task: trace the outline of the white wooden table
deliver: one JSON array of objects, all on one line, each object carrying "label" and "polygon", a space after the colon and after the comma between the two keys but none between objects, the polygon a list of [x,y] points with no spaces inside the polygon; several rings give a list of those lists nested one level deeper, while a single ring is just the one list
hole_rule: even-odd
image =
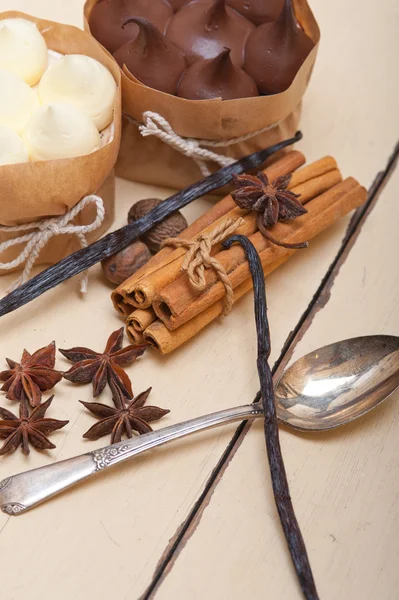
[{"label": "white wooden table", "polygon": [[[107,598],[114,600],[144,598],[197,600],[252,599],[294,600],[301,597],[274,506],[265,453],[262,424],[257,422],[235,438],[236,426],[229,425],[151,452],[63,495],[18,519],[0,515],[0,595],[3,600],[22,600]],[[395,393],[382,407],[350,426],[326,435],[299,435],[283,429],[281,437],[291,490],[322,600],[399,599],[399,394]],[[286,362],[327,343],[352,336],[376,333],[399,335],[399,171],[397,167],[383,188],[375,206],[344,251],[342,245],[349,217],[318,238],[307,252],[296,256],[267,280],[274,361]],[[322,30],[322,41],[317,66],[305,100],[302,127],[305,137],[300,146],[310,161],[328,153],[336,156],[345,176],[352,175],[369,187],[379,171],[384,170],[399,134],[399,85],[397,73],[399,10],[396,0],[337,0],[330,2],[315,0],[311,3]],[[181,350],[164,359],[152,352],[129,370],[137,393],[153,383],[152,403],[172,409],[163,425],[252,400],[258,389],[252,295],[238,304],[229,319],[214,324]],[[70,281],[0,321],[0,361],[6,356],[18,359],[24,347],[33,351],[55,339],[59,348],[81,344],[101,349],[109,333],[122,325],[112,307],[99,268],[93,268],[87,299],[77,296],[77,281]],[[96,448],[96,444],[82,441],[82,434],[94,421],[77,400],[90,400],[90,386],[78,388],[66,383],[58,387],[51,415],[71,421],[66,429],[53,436],[58,449],[48,456],[33,451],[28,459],[19,452],[0,460],[0,478]],[[19,9],[49,19],[81,25],[83,0],[0,0],[0,10]],[[135,199],[156,195],[168,196],[168,191],[118,180],[116,228],[125,222],[126,212]],[[185,211],[190,220],[205,210],[206,202],[199,201]],[[320,289],[321,282],[339,252],[342,257],[328,282]],[[291,331],[297,332],[288,353],[281,351]],[[0,279],[0,291],[4,293],[12,277]],[[57,367],[64,370],[68,363],[59,355]]]}]

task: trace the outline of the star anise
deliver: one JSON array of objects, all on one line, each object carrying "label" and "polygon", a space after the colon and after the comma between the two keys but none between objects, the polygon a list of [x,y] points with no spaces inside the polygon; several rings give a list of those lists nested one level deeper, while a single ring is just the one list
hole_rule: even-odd
[{"label": "star anise", "polygon": [[27,398],[32,407],[39,406],[42,396],[42,392],[53,388],[62,378],[62,373],[54,370],[55,362],[55,343],[53,342],[47,346],[40,349],[31,355],[27,350],[23,351],[21,362],[19,363],[7,358],[7,362],[10,368],[0,373],[0,381],[5,382],[1,390],[7,392],[6,396],[9,400],[20,401]]},{"label": "star anise", "polygon": [[76,363],[70,370],[64,373],[64,377],[71,382],[84,384],[92,382],[93,386],[93,396],[96,397],[101,394],[107,383],[115,382],[122,390],[126,396],[133,397],[131,382],[127,374],[123,368],[133,363],[137,358],[143,354],[148,345],[132,345],[122,348],[124,330],[122,328],[112,333],[109,338],[105,349],[103,353],[99,353],[84,347],[77,347],[67,350],[59,350],[68,360]]},{"label": "star anise", "polygon": [[271,184],[265,173],[259,172],[256,177],[246,174],[237,176],[233,174],[233,180],[237,190],[232,192],[232,196],[239,207],[244,209],[259,212],[257,223],[258,227],[262,234],[274,244],[288,248],[303,248],[308,246],[307,242],[298,244],[289,244],[276,240],[269,232],[266,228],[274,226],[278,221],[283,221],[295,218],[308,212],[298,200],[300,196],[287,189],[292,177],[291,175],[287,175],[277,178]]},{"label": "star anise", "polygon": [[30,413],[27,402],[24,398],[20,403],[19,412],[19,418],[9,411],[0,407],[0,438],[6,439],[0,451],[0,455],[13,452],[20,446],[24,454],[28,455],[30,452],[29,444],[39,450],[54,449],[56,446],[48,439],[47,435],[67,425],[69,421],[63,421],[43,417],[53,401],[53,396],[45,402],[36,406]]},{"label": "star anise", "polygon": [[111,434],[111,444],[121,441],[123,434],[128,438],[133,438],[133,431],[143,434],[152,431],[152,429],[149,423],[160,419],[171,411],[154,406],[144,406],[152,387],[133,398],[126,398],[119,386],[112,382],[111,385],[114,407],[96,402],[81,402],[90,412],[101,419],[82,436],[90,440],[96,440],[106,435]]}]

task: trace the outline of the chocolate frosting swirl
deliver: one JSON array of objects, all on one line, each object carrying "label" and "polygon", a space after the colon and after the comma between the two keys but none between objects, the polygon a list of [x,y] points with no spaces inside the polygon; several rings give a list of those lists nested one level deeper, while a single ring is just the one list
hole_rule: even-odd
[{"label": "chocolate frosting swirl", "polygon": [[101,0],[95,4],[90,15],[89,22],[90,29],[93,35],[107,50],[113,54],[125,43],[136,38],[139,30],[136,24],[132,23],[128,26],[122,29],[122,23],[131,17],[142,17],[148,19],[164,33],[168,21],[173,14],[173,10],[169,3],[165,0]]},{"label": "chocolate frosting swirl", "polygon": [[291,0],[284,0],[284,6],[278,18],[275,22],[263,24],[251,33],[247,42],[244,68],[255,80],[261,93],[266,94],[277,94],[283,92],[290,86],[302,64],[309,54],[314,45],[312,41],[298,24],[293,9]]},{"label": "chocolate frosting swirl", "polygon": [[171,41],[167,40],[157,28],[148,20],[138,17],[129,19],[124,23],[124,27],[134,22],[139,28],[139,33],[135,40],[128,42],[118,49],[114,57],[122,69],[124,65],[134,76],[143,83],[148,86],[166,93],[175,94],[177,85],[186,66],[186,62],[182,53]]},{"label": "chocolate frosting swirl", "polygon": [[230,57],[230,48],[225,48],[217,57],[209,59],[203,59],[196,62],[185,72],[180,83],[177,91],[177,95],[183,98],[197,100],[216,98],[220,98],[225,100],[256,96],[258,95],[258,91],[255,81],[239,67],[234,66]]},{"label": "chocolate frosting swirl", "polygon": [[278,17],[282,9],[284,0],[226,0],[228,5],[241,14],[250,21],[257,25],[276,20]]},{"label": "chocolate frosting swirl", "polygon": [[197,2],[192,2],[184,6],[174,15],[169,24],[166,36],[184,52],[190,65],[197,59],[207,59],[217,57],[224,47],[229,47],[231,51],[231,60],[237,66],[242,66],[244,58],[245,45],[249,35],[255,28],[248,20],[226,5],[225,0],[201,0]]}]

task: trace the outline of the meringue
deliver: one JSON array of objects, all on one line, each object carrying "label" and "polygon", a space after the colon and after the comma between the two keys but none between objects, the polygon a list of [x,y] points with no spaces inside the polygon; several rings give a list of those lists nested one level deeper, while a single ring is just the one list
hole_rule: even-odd
[{"label": "meringue", "polygon": [[122,69],[125,64],[131,74],[144,84],[150,87],[166,93],[175,94],[179,81],[187,65],[183,54],[173,43],[166,39],[158,29],[146,19],[136,17],[128,20],[139,25],[139,33],[136,39],[123,45],[113,56]]},{"label": "meringue", "polygon": [[28,152],[20,136],[12,129],[6,126],[0,126],[0,166],[21,163],[29,161],[29,157]]},{"label": "meringue", "polygon": [[47,67],[48,58],[48,54],[46,42],[34,23],[24,19],[19,18],[0,20],[0,68],[8,71],[18,76],[31,86],[35,85],[40,79]]},{"label": "meringue", "polygon": [[27,124],[23,133],[22,138],[28,149],[31,160],[36,161],[77,157],[89,154],[100,147],[100,135],[92,120],[84,113],[74,105],[60,102],[40,107],[31,118]]},{"label": "meringue", "polygon": [[84,55],[73,54],[65,56],[56,62],[46,71],[41,80],[38,89],[39,98],[42,104],[57,102],[67,102],[73,104],[93,120],[98,130],[101,131],[111,123],[113,116],[114,103],[117,90],[117,85],[110,71],[95,59]]},{"label": "meringue", "polygon": [[257,25],[276,20],[281,12],[284,0],[226,0],[226,3],[232,8],[241,14],[254,24]]},{"label": "meringue", "polygon": [[6,125],[20,134],[33,113],[40,105],[36,94],[29,85],[15,75],[7,71],[0,69],[0,125]]},{"label": "meringue", "polygon": [[123,24],[125,20],[131,17],[141,17],[149,20],[163,33],[165,33],[166,26],[173,13],[173,9],[167,0],[102,0],[95,3],[91,11],[89,19],[89,24],[92,35],[112,54],[116,52],[122,45],[136,38],[139,30],[136,24],[130,23],[124,27]]},{"label": "meringue", "polygon": [[244,67],[246,71],[256,82],[261,93],[266,94],[278,94],[289,88],[302,65],[314,46],[313,42],[298,24],[291,0],[284,0],[282,10],[277,20],[273,22],[261,25],[252,32],[248,39],[246,49]]},{"label": "meringue", "polygon": [[256,27],[240,14],[225,4],[226,0],[195,0],[183,6],[170,20],[167,30],[166,37],[178,47],[185,55],[189,65],[200,59],[216,58],[225,47],[231,48],[231,59],[234,65],[241,67],[244,60],[246,39]]},{"label": "meringue", "polygon": [[197,61],[187,69],[181,80],[177,91],[177,95],[186,99],[199,100],[217,98],[225,100],[258,96],[259,94],[255,81],[244,71],[240,68],[233,65],[230,56],[230,49],[226,48],[216,57],[209,59],[205,59]]}]

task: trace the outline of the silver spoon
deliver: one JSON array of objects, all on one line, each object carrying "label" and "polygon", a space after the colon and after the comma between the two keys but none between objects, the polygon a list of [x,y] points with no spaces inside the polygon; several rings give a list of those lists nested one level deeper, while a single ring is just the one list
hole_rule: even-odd
[{"label": "silver spoon", "polygon": [[[350,339],[335,343],[315,351],[298,360],[284,373],[277,386],[275,394],[279,421],[300,431],[325,431],[345,424],[363,415],[378,405],[399,386],[399,337],[377,335]],[[86,478],[154,447],[195,432],[239,420],[262,417],[262,406],[258,403],[224,410],[174,425],[73,458],[13,476],[0,482],[0,504],[2,511],[10,515],[18,515]]]}]

